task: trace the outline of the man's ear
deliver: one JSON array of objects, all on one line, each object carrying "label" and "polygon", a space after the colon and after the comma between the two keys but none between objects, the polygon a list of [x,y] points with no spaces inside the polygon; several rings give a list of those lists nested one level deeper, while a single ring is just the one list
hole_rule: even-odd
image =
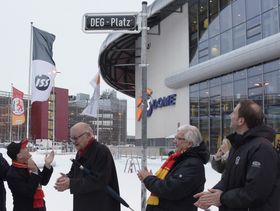
[{"label": "man's ear", "polygon": [[239,125],[244,125],[245,124],[245,120],[244,117],[239,117],[238,121]]},{"label": "man's ear", "polygon": [[187,147],[190,148],[193,146],[193,142],[189,141],[187,143]]}]

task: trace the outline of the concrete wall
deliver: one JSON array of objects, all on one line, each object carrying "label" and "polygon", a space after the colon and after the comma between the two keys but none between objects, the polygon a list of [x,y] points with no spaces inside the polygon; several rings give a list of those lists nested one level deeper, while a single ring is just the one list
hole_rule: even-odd
[{"label": "concrete wall", "polygon": [[[188,87],[184,87],[180,89],[172,89],[165,86],[164,79],[167,77],[173,75],[175,70],[181,69],[189,65],[189,57],[188,12],[188,7],[185,3],[182,13],[174,13],[165,19],[160,24],[160,35],[148,35],[148,42],[150,47],[147,51],[148,68],[147,81],[147,86],[153,90],[152,98],[157,99],[161,97],[165,97],[172,94],[176,94],[176,105],[159,108],[153,111],[152,117],[148,117],[147,124],[148,129],[147,134],[148,138],[163,138],[175,133],[177,126],[189,122],[189,94]],[[141,72],[139,68],[136,71],[136,97],[141,96],[142,89],[141,84]],[[136,139],[141,137],[141,121],[136,122]],[[157,25],[148,32],[153,33],[159,32],[158,31]],[[141,47],[141,40],[138,40],[137,45]],[[141,55],[140,50],[136,55]],[[135,62],[139,64],[139,59]]]}]

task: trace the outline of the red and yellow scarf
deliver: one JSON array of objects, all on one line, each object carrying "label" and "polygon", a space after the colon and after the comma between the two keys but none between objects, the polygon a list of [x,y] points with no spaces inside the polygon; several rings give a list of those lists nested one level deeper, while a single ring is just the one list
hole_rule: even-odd
[{"label": "red and yellow scarf", "polygon": [[[42,189],[42,186],[39,184],[37,188],[33,197],[33,208],[40,208],[44,207],[44,203],[43,199],[44,197],[44,193]],[[17,168],[23,168],[28,170],[28,166],[27,164],[18,162],[13,160],[12,163],[13,166]],[[31,173],[30,170],[29,173]]]},{"label": "red and yellow scarf", "polygon": [[[155,176],[162,180],[164,180],[166,176],[174,164],[176,160],[182,153],[181,152],[177,152],[169,156],[167,160],[163,163],[159,170],[155,173]],[[152,192],[147,200],[147,204],[150,205],[159,205],[159,198],[155,195]]]}]

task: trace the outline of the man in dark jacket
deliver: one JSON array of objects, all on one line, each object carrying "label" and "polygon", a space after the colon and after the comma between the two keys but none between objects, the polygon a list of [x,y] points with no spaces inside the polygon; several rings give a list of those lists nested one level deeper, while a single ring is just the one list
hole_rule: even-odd
[{"label": "man in dark jacket", "polygon": [[263,120],[264,116],[261,107],[251,100],[244,100],[237,105],[231,115],[231,126],[236,132],[227,137],[230,141],[232,145],[225,171],[220,182],[212,189],[208,192],[204,192],[194,195],[199,199],[195,204],[201,208],[205,209],[212,205],[218,206],[220,211],[280,211],[279,200],[280,193],[279,174],[279,161],[276,152],[271,143],[275,138],[275,133],[273,129],[263,125]]},{"label": "man in dark jacket", "polygon": [[8,171],[9,167],[9,165],[5,159],[0,152],[0,211],[6,211],[6,191],[4,186],[4,182],[2,182],[6,180],[6,175]]},{"label": "man in dark jacket", "polygon": [[119,195],[119,188],[116,170],[113,158],[108,148],[94,139],[93,130],[88,124],[80,122],[73,126],[70,131],[70,137],[74,144],[77,150],[76,160],[87,169],[88,173],[81,169],[74,162],[69,173],[58,178],[55,187],[58,191],[64,191],[70,188],[70,193],[73,194],[73,211],[91,211],[95,210],[102,211],[120,211],[120,203],[118,202],[104,190],[106,186],[110,186]]},{"label": "man in dark jacket", "polygon": [[147,203],[146,211],[196,211],[198,207],[194,206],[195,199],[193,195],[198,192],[203,191],[205,181],[205,174],[204,165],[209,161],[209,153],[202,139],[200,132],[196,127],[189,125],[184,125],[179,128],[175,137],[176,152],[169,156],[169,157],[154,175],[146,168],[138,172],[139,179],[143,182],[147,189],[151,192],[151,196],[148,198]]},{"label": "man in dark jacket", "polygon": [[17,143],[13,142],[7,146],[7,152],[8,156],[12,159],[12,164],[7,174],[7,179],[8,185],[12,193],[13,197],[13,202],[14,206],[13,211],[46,211],[46,208],[44,199],[44,194],[42,189],[42,185],[47,185],[49,181],[53,171],[51,164],[54,158],[54,153],[53,151],[45,156],[45,164],[43,170],[44,171],[40,171],[33,160],[31,159],[31,155],[26,147],[28,143],[27,139],[22,141],[23,142]]}]

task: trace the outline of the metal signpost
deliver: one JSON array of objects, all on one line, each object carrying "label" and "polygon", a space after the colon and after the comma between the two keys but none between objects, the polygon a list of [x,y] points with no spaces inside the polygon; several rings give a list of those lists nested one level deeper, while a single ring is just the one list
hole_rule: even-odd
[{"label": "metal signpost", "polygon": [[[147,24],[147,2],[142,2],[141,25],[142,36],[141,37],[141,63],[140,65],[142,73],[142,100],[143,104],[142,121],[142,153],[141,168],[143,169],[148,166],[147,165],[147,33],[148,29]],[[146,205],[146,188],[144,184],[145,183],[141,183],[141,211],[145,211]]]},{"label": "metal signpost", "polygon": [[[147,2],[143,0],[142,5],[142,11],[138,19],[138,13],[88,13],[83,16],[83,31],[86,33],[107,33],[111,32],[134,33],[141,33],[141,63],[139,66],[142,72],[142,100],[143,104],[142,123],[142,152],[141,169],[145,168],[147,165],[147,108],[147,65],[147,33],[148,29],[147,24]],[[145,187],[143,183],[141,185],[141,211],[145,211],[146,207],[146,196],[147,192]]]}]

